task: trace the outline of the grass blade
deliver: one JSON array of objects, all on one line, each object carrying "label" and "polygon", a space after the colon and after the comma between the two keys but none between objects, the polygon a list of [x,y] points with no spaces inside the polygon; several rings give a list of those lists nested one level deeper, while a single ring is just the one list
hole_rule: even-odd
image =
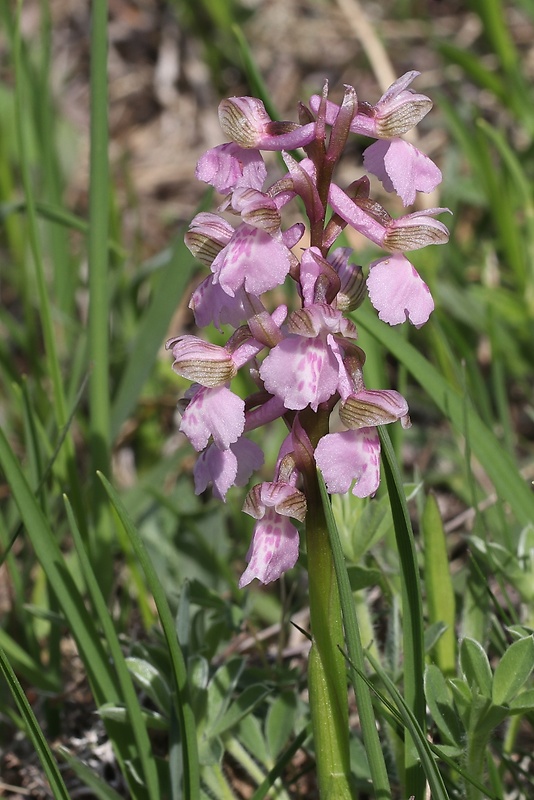
[{"label": "grass blade", "polygon": [[436,644],[434,650],[436,662],[445,675],[454,675],[456,666],[456,648],[457,642],[455,630],[456,613],[454,592],[451,580],[444,529],[435,495],[430,494],[427,499],[421,520],[424,543],[425,584],[427,597],[429,623],[443,622],[448,626]]},{"label": "grass blade", "polygon": [[179,299],[182,295],[195,265],[195,261],[184,244],[180,235],[177,239],[168,264],[161,274],[153,295],[153,299],[138,327],[137,333],[130,349],[130,358],[121,377],[121,381],[114,399],[111,415],[111,436],[116,436],[122,424],[134,407],[144,383],[154,365],[156,353],[160,347]]},{"label": "grass blade", "polygon": [[133,736],[136,744],[136,752],[139,758],[150,800],[158,800],[160,795],[158,777],[155,762],[152,756],[151,745],[145,724],[143,720],[139,703],[121,648],[114,624],[87,555],[69,501],[64,497],[71,531],[85,582],[97,617],[101,625],[122,693]]},{"label": "grass blade", "polygon": [[175,679],[176,691],[176,711],[181,727],[184,771],[184,796],[191,800],[198,800],[200,793],[200,783],[197,740],[195,722],[189,698],[187,671],[180,644],[177,638],[174,622],[163,588],[146,550],[145,546],[116,491],[105,477],[99,473],[100,478],[119,519],[125,530],[145,574],[148,586],[154,598],[169,651]]},{"label": "grass blade", "polygon": [[65,785],[57,764],[33,711],[19,682],[9,663],[4,651],[0,648],[0,669],[7,683],[26,726],[27,733],[35,748],[51,787],[55,800],[70,800],[69,794]]},{"label": "grass blade", "polygon": [[72,770],[85,785],[90,789],[96,800],[122,800],[122,796],[117,793],[109,784],[104,782],[101,778],[82,762],[72,756],[65,747],[61,746],[58,749],[59,755],[63,758]]},{"label": "grass blade", "polygon": [[382,681],[387,692],[393,700],[406,728],[410,735],[418,752],[423,770],[430,787],[433,800],[450,800],[429,743],[415,716],[394,684],[375,659],[367,652],[367,657],[375,671]]},{"label": "grass blade", "polygon": [[460,433],[465,435],[465,424],[467,420],[472,451],[482,465],[500,497],[506,500],[522,524],[527,524],[534,519],[534,497],[528,485],[519,473],[513,460],[494,435],[484,424],[473,410],[465,404],[465,400],[456,389],[451,386],[417,349],[398,335],[397,331],[378,320],[371,309],[363,307],[358,310],[357,323],[385,346],[406,368],[424,389],[440,410],[452,423]]},{"label": "grass blade", "polygon": [[[401,477],[387,429],[383,426],[379,426],[378,431],[380,436],[384,469],[391,506],[397,547],[400,562],[402,591],[403,628],[404,691],[407,704],[421,728],[425,726],[424,667],[424,649],[423,616],[421,592],[414,538]],[[424,793],[425,777],[408,741],[405,746],[405,790],[407,795],[423,798]]]},{"label": "grass blade", "polygon": [[38,559],[57,597],[64,615],[76,640],[82,658],[87,668],[97,704],[100,704],[114,698],[118,699],[118,686],[109,665],[109,661],[98,636],[91,618],[68,570],[56,539],[21,470],[20,466],[7,441],[4,433],[0,427],[0,463],[20,513],[21,518]]}]

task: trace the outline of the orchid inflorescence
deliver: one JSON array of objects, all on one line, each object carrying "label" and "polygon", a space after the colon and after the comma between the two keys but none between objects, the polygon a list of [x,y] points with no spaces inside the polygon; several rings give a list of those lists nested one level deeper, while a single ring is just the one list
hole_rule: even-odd
[{"label": "orchid inflorescence", "polygon": [[[343,314],[358,308],[367,293],[381,320],[395,326],[408,318],[417,328],[427,321],[434,305],[429,289],[403,253],[449,240],[447,228],[434,217],[448,209],[435,208],[395,218],[369,196],[370,180],[365,174],[343,190],[331,180],[351,132],[376,139],[363,153],[363,165],[406,205],[413,204],[417,191],[430,192],[441,182],[441,172],[430,159],[401,137],[429,112],[432,100],[407,88],[419,73],[411,70],[393,84],[374,106],[358,100],[354,87],[346,86],[341,106],[328,100],[328,88],[299,107],[300,123],[272,121],[260,99],[236,96],[220,102],[219,120],[229,142],[210,149],[199,160],[195,175],[226,197],[218,210],[241,217],[235,228],[221,215],[201,212],[194,218],[184,239],[189,249],[211,273],[195,290],[190,303],[197,325],[230,325],[235,330],[223,347],[188,334],[167,341],[174,358],[173,370],[193,382],[180,404],[181,428],[200,455],[194,468],[195,490],[200,494],[211,482],[214,494],[223,500],[232,485],[244,486],[263,462],[262,449],[245,434],[280,417],[290,430],[280,449],[273,481],[258,484],[248,493],[243,509],[257,520],[240,587],[256,578],[267,584],[296,564],[299,546],[298,530],[289,519],[306,520],[306,492],[296,487],[302,474],[319,466],[330,494],[351,492],[361,498],[375,494],[380,481],[378,425],[400,420],[403,427],[410,425],[406,400],[396,391],[366,389],[363,378],[364,352],[356,345],[357,331],[354,322]],[[351,262],[352,248],[332,247],[347,224],[388,253],[371,263],[366,280],[361,266]],[[302,306],[290,312],[285,304],[268,310],[265,295],[288,279],[294,281]],[[307,230],[301,222],[282,229],[281,209],[298,196],[309,222],[309,238],[296,256],[295,249]],[[267,171],[261,151],[280,151],[288,173],[266,188]],[[229,389],[233,377],[246,365],[257,390],[244,400]],[[329,432],[329,420],[336,407],[343,429]],[[289,152],[304,149],[302,160]]]}]

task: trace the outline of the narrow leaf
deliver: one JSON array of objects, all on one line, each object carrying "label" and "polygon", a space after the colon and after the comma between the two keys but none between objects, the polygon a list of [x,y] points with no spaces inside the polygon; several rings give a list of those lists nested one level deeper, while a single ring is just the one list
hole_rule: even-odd
[{"label": "narrow leaf", "polygon": [[460,433],[465,434],[466,423],[469,431],[471,450],[483,466],[498,493],[512,508],[521,523],[527,524],[534,519],[534,497],[526,480],[519,474],[516,464],[494,435],[480,419],[476,412],[465,403],[465,399],[458,390],[452,387],[415,347],[410,344],[393,329],[378,320],[371,309],[362,306],[355,317],[355,321],[381,343],[402,363],[424,389],[440,410],[453,424]]},{"label": "narrow leaf", "polygon": [[[381,443],[384,469],[391,505],[395,534],[401,569],[403,620],[404,688],[406,701],[419,725],[423,727],[425,722],[424,673],[424,644],[422,600],[414,537],[400,474],[389,435],[383,425],[378,427]],[[408,795],[418,796],[424,792],[424,776],[414,752],[407,746],[405,750],[405,789]]]},{"label": "narrow leaf", "polygon": [[38,755],[52,790],[55,800],[69,800],[69,795],[58,767],[49,746],[23,690],[3,650],[0,647],[0,669],[9,687],[11,693],[19,709],[21,715],[25,723],[27,732]]},{"label": "narrow leaf", "polygon": [[71,530],[84,578],[97,616],[99,620],[107,642],[125,705],[125,712],[128,717],[129,728],[132,732],[150,800],[157,800],[160,792],[158,777],[153,758],[151,745],[141,711],[140,705],[129,674],[115,627],[86,552],[69,502],[65,497],[65,502]]},{"label": "narrow leaf", "polygon": [[437,503],[434,495],[430,494],[427,499],[422,517],[422,525],[424,544],[425,569],[424,573],[427,598],[429,622],[432,624],[441,622],[446,625],[446,629],[440,637],[434,648],[435,660],[444,674],[453,674],[456,666],[455,601],[450,572],[443,524]]},{"label": "narrow leaf", "polygon": [[187,671],[182,652],[177,638],[173,617],[163,588],[146,550],[145,546],[116,491],[103,475],[99,475],[105,489],[130,541],[145,574],[149,588],[154,598],[169,651],[176,687],[175,711],[181,727],[184,770],[184,794],[189,800],[198,800],[200,793],[200,780],[195,722],[190,704]]}]

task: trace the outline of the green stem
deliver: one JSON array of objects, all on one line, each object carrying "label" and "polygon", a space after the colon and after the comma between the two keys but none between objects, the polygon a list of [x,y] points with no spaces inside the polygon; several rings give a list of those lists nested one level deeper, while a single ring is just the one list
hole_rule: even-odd
[{"label": "green stem", "polygon": [[312,646],[309,658],[308,675],[309,695],[316,756],[318,782],[321,800],[347,800],[351,798],[346,666],[343,654],[344,638],[340,602],[328,532],[316,476],[310,474],[306,480],[306,492],[308,504],[306,530],[309,582],[309,593]]},{"label": "green stem", "polygon": [[[487,751],[488,740],[488,736],[479,736],[473,734],[467,750],[466,770],[467,775],[475,779],[481,784],[483,777],[485,760]],[[467,800],[481,800],[482,796],[481,790],[470,782],[466,780],[465,787]]]}]

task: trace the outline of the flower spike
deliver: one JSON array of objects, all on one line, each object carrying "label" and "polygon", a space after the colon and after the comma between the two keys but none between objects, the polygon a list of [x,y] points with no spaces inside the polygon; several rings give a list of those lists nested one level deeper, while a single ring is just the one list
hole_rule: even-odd
[{"label": "flower spike", "polygon": [[[380,482],[380,443],[377,426],[399,421],[404,428],[410,425],[407,401],[394,389],[369,390],[364,383],[365,354],[359,346],[356,322],[344,314],[357,310],[367,294],[381,321],[393,326],[407,320],[417,328],[427,321],[435,305],[429,289],[404,254],[431,244],[445,244],[450,233],[436,216],[449,210],[436,207],[395,218],[371,196],[370,174],[378,177],[386,191],[397,193],[405,207],[414,204],[418,192],[433,192],[441,181],[441,170],[425,155],[401,137],[430,111],[431,99],[409,88],[419,73],[414,70],[397,79],[373,106],[358,97],[355,88],[346,84],[341,106],[329,101],[327,80],[321,95],[313,96],[308,106],[299,104],[298,122],[272,120],[261,99],[250,97],[230,97],[219,104],[219,121],[228,141],[209,150],[197,161],[196,176],[223,195],[217,214],[202,212],[193,219],[185,238],[188,248],[209,273],[194,290],[189,305],[199,328],[213,323],[222,334],[225,325],[231,328],[224,347],[188,334],[171,338],[166,345],[173,355],[173,370],[193,382],[180,403],[181,429],[199,454],[194,470],[195,491],[200,494],[210,485],[214,495],[224,501],[234,486],[244,486],[264,461],[260,446],[245,436],[281,419],[289,433],[282,442],[272,480],[263,480],[247,492],[243,510],[257,520],[239,587],[248,586],[254,579],[269,584],[295,565],[299,550],[299,533],[293,520],[313,530],[316,520],[315,473],[321,469],[329,493],[351,493],[360,498],[374,496]],[[337,185],[333,176],[351,133],[362,134],[376,140],[363,152],[363,167],[348,186]],[[367,268],[356,263],[352,248],[335,246],[338,236],[348,226],[381,251]],[[288,171],[269,184],[263,151],[280,151]],[[241,396],[246,381],[239,382],[239,393],[232,390],[232,380],[245,369],[254,391],[247,397]],[[295,199],[304,207],[304,221],[297,221],[286,212]],[[295,299],[291,308],[280,302],[279,287],[285,285],[282,297]],[[336,419],[331,433],[328,424],[335,413]],[[292,151],[304,148],[302,159]]]}]

